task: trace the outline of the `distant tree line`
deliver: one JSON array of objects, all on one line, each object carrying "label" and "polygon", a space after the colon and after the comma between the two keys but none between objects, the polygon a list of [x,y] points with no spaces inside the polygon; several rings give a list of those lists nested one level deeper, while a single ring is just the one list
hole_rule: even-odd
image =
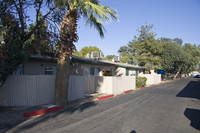
[{"label": "distant tree line", "polygon": [[85,46],[87,47],[83,47],[80,51],[75,51],[77,52],[73,53],[73,55],[82,57],[86,57],[87,54],[91,52],[100,52],[101,50],[96,46]]},{"label": "distant tree line", "polygon": [[155,69],[153,70],[158,70],[163,69],[166,73],[175,74],[175,78],[180,73],[188,74],[192,71],[199,70],[200,62],[200,46],[189,44],[191,43],[185,43],[183,46],[183,40],[179,38],[176,38],[172,39],[163,37],[161,38],[156,39],[156,34],[152,31],[153,27],[153,25],[149,25],[145,24],[147,25],[143,25],[137,30],[139,34],[138,36],[134,36],[134,39],[131,41],[125,46],[121,46],[119,50],[118,51],[122,57],[122,62],[126,63],[128,61],[133,61],[135,65],[139,65],[143,66],[148,70]]}]

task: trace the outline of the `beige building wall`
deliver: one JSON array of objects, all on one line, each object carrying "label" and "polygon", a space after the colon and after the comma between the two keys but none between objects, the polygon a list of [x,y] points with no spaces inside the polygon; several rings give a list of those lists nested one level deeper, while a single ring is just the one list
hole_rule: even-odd
[{"label": "beige building wall", "polygon": [[136,76],[136,70],[130,69],[129,70],[129,76]]},{"label": "beige building wall", "polygon": [[[21,68],[22,74],[23,75],[45,75],[45,68],[49,66],[52,66],[53,68],[53,74],[51,75],[55,75],[56,73],[56,63],[48,62],[31,61],[30,61],[27,62],[25,62],[22,66],[21,64],[22,70]],[[20,70],[16,70],[11,74],[15,75],[19,75],[18,72]]]},{"label": "beige building wall", "polygon": [[[71,68],[72,72],[71,74],[73,75],[82,76],[86,76],[90,75],[90,71],[91,67],[95,68],[95,70],[94,70],[96,75],[93,76],[103,76],[103,70],[110,71],[114,71],[115,69],[115,67],[111,66],[98,65],[90,64],[77,63],[73,63]],[[114,77],[114,74],[113,75]]]}]

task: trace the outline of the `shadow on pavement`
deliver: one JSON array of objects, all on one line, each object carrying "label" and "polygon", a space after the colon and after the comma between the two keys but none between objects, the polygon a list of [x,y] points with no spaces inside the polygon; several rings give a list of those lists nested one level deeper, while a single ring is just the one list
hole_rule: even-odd
[{"label": "shadow on pavement", "polygon": [[[195,103],[196,105],[200,105],[200,81],[195,79],[195,80],[189,82],[185,88],[176,95],[178,97],[189,98],[193,98],[195,99],[191,99],[191,102]],[[189,119],[192,122],[190,123],[191,127],[192,127],[198,130],[200,130],[200,110],[198,109],[196,109],[186,108],[184,112],[185,117]]]},{"label": "shadow on pavement", "polygon": [[137,131],[133,130],[129,133],[137,133],[135,132]]},{"label": "shadow on pavement", "polygon": [[200,82],[198,81],[190,81],[184,89],[175,96],[179,97],[192,98],[200,99]]},{"label": "shadow on pavement", "polygon": [[191,121],[190,125],[194,128],[198,130],[200,130],[200,110],[187,108],[186,109],[184,113],[185,116]]},{"label": "shadow on pavement", "polygon": [[[19,132],[24,130],[29,129],[39,124],[48,120],[53,119],[62,114],[72,114],[77,111],[82,112],[87,109],[97,105],[98,104],[93,101],[86,101],[88,102],[80,103],[79,102],[74,104],[73,104],[68,107],[67,106],[64,110],[52,113],[47,114],[39,117],[40,118],[37,118],[31,122],[19,127],[16,130],[15,128],[15,132]],[[16,124],[15,126],[17,126]]]}]

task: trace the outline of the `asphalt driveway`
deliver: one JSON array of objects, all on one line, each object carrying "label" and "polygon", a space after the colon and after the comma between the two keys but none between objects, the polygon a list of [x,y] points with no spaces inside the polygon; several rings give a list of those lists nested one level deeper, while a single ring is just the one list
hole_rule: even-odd
[{"label": "asphalt driveway", "polygon": [[187,78],[156,86],[148,87],[144,89],[131,92],[132,93],[116,96],[116,97],[100,101],[90,101],[74,105],[67,108],[62,111],[34,118],[23,122],[12,127],[5,132],[52,132],[61,133],[65,132],[76,133],[122,133],[200,133],[200,83],[199,79],[191,78]]}]

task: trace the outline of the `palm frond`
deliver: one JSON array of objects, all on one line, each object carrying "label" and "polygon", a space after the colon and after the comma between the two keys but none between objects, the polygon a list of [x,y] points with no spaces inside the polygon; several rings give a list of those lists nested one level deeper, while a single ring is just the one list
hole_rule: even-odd
[{"label": "palm frond", "polygon": [[55,3],[56,4],[60,6],[64,6],[63,5],[68,7],[68,9],[75,10],[77,11],[78,15],[78,17],[83,16],[85,19],[86,17],[86,24],[87,24],[94,27],[99,33],[101,37],[104,37],[104,33],[105,29],[103,25],[103,22],[110,22],[113,20],[118,20],[116,11],[112,9],[107,6],[105,6],[101,5],[99,0],[46,0],[49,1],[54,1]]},{"label": "palm frond", "polygon": [[116,11],[115,11],[112,9],[106,6],[103,6],[98,3],[98,1],[94,0],[87,0],[84,2],[84,6],[85,8],[83,9],[87,9],[87,11],[93,14],[95,14],[95,16],[97,16],[100,20],[108,22],[112,21],[111,20],[111,18],[117,20],[119,19],[117,19],[117,15]]},{"label": "palm frond", "polygon": [[104,31],[106,31],[101,21],[100,21],[92,14],[91,13],[86,22],[86,24],[87,24],[91,26],[92,28],[92,26],[95,27],[95,30],[96,28],[99,33],[101,38],[102,37],[103,39],[104,35]]},{"label": "palm frond", "polygon": [[106,6],[103,6],[99,4],[99,0],[82,0],[82,2],[79,9],[80,13],[83,17],[87,19],[86,24],[90,24],[88,25],[95,27],[99,33],[101,37],[104,37],[104,33],[105,29],[102,22],[111,22],[112,20],[113,19],[118,20],[116,11]]}]

